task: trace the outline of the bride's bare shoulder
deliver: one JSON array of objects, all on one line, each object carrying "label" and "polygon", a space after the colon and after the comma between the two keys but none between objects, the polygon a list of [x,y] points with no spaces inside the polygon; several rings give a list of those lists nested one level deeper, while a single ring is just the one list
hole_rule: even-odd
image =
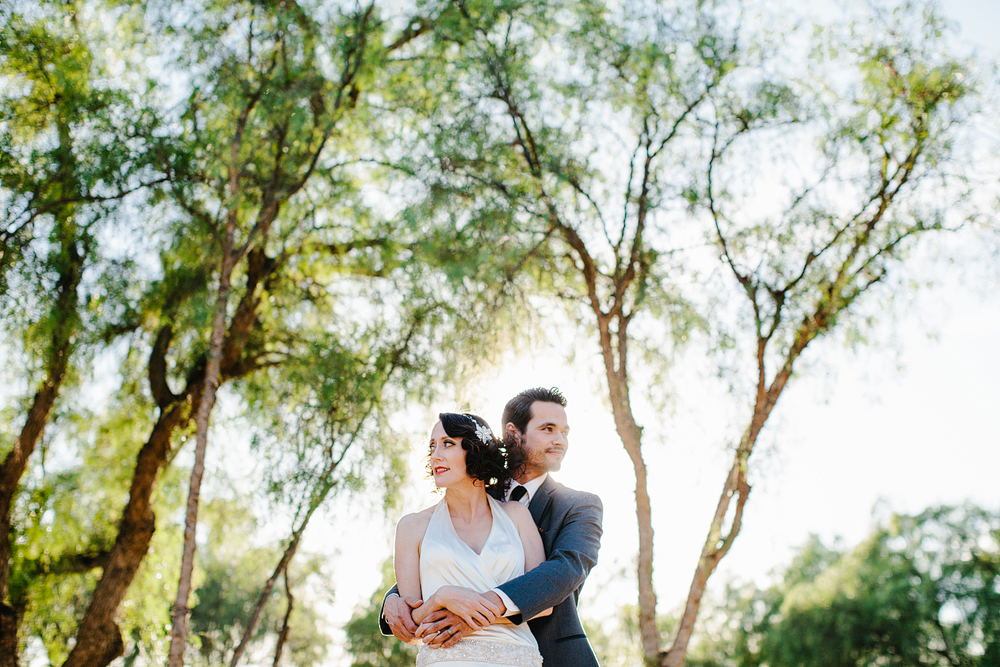
[{"label": "bride's bare shoulder", "polygon": [[436,506],[432,506],[423,510],[404,515],[397,523],[397,533],[401,531],[418,531],[422,533],[426,528],[430,520]]},{"label": "bride's bare shoulder", "polygon": [[525,521],[533,523],[533,521],[529,509],[519,502],[515,501],[507,501],[509,502],[502,503],[501,506],[515,523]]}]

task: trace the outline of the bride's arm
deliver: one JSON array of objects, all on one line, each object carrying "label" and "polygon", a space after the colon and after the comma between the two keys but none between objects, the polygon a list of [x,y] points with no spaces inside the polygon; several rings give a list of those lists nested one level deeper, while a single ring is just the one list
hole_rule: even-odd
[{"label": "bride's arm", "polygon": [[[419,576],[419,547],[428,523],[418,514],[407,514],[397,523],[394,548],[394,569],[399,597],[403,599],[408,598],[421,599],[421,588]],[[421,612],[425,605],[420,605],[411,611],[413,621],[418,625],[426,614]]]},{"label": "bride's arm", "polygon": [[[456,610],[458,605],[463,605],[468,608],[475,608],[481,604],[488,604],[495,612],[495,619],[491,622],[512,624],[510,620],[502,615],[506,610],[504,603],[498,594],[492,590],[479,593],[470,589],[447,586],[442,588],[428,599],[422,606],[414,611],[414,619],[419,625],[418,614],[422,620],[436,609],[446,608],[460,616],[468,623],[468,619]],[[513,502],[502,505],[514,522],[523,545],[525,561],[525,572],[530,571],[545,561],[544,548],[536,526],[528,510],[520,503]],[[436,623],[418,628],[416,635],[420,637],[432,634],[441,627],[447,627],[446,623]],[[539,611],[533,618],[551,615],[552,607]],[[469,623],[475,629],[484,624],[479,623],[475,625]],[[432,638],[430,645],[437,645]]]}]

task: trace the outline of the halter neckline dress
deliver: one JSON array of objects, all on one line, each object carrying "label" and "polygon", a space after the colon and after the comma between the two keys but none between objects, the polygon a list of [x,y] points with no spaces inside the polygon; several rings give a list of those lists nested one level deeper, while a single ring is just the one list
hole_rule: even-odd
[{"label": "halter neckline dress", "polygon": [[[524,573],[524,550],[516,526],[498,501],[488,497],[493,518],[491,530],[481,552],[477,553],[458,536],[451,519],[446,499],[442,499],[435,508],[422,540],[419,567],[422,597],[426,600],[443,585],[463,586],[479,592],[488,591]],[[519,626],[493,624],[474,633],[448,648],[438,649],[422,646],[416,661],[417,667],[443,663],[441,667],[541,667],[542,661],[534,638],[526,623]]]}]

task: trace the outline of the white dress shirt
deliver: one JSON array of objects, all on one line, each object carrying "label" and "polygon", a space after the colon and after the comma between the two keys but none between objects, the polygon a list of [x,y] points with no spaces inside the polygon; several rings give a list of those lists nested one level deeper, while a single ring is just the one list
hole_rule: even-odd
[{"label": "white dress shirt", "polygon": [[513,490],[519,486],[524,486],[526,493],[519,501],[527,507],[537,491],[547,478],[547,473],[530,480],[523,485],[513,480],[511,486],[505,495],[504,501],[508,501]]}]

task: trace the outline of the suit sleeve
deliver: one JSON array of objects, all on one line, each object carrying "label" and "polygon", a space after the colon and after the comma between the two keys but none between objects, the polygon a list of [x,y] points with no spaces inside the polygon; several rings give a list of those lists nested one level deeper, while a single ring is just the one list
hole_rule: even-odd
[{"label": "suit sleeve", "polygon": [[385,599],[390,595],[394,594],[398,595],[398,588],[395,583],[384,595],[378,618],[379,629],[382,635],[388,636],[392,636],[393,634],[391,629],[383,617],[384,611]]},{"label": "suit sleeve", "polygon": [[498,587],[521,609],[521,619],[516,615],[509,616],[512,623],[519,624],[525,619],[529,619],[545,609],[559,604],[580,587],[597,561],[602,533],[603,506],[597,495],[581,493],[558,531],[547,560],[534,569]]}]

